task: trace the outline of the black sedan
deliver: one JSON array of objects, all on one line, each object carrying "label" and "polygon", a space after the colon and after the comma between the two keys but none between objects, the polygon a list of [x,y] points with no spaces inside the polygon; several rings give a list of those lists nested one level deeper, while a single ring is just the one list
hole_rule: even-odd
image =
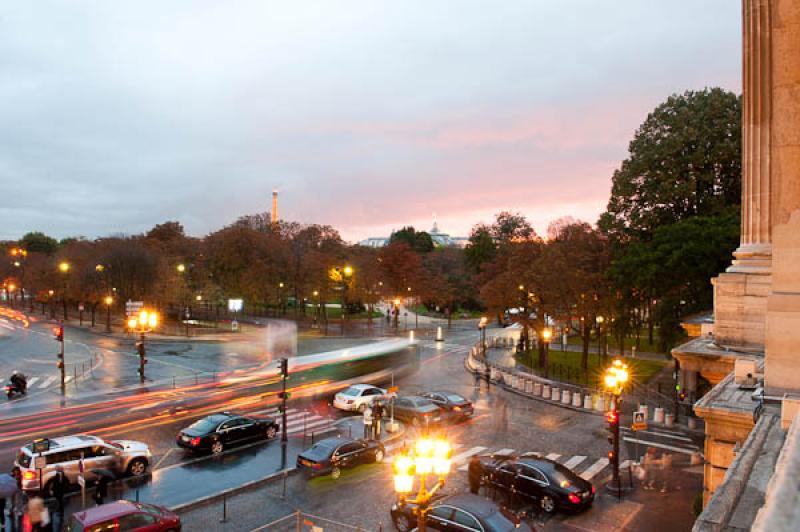
[{"label": "black sedan", "polygon": [[275,438],[279,430],[279,425],[275,419],[267,417],[257,419],[227,412],[210,415],[197,421],[179,433],[176,441],[178,446],[194,451],[203,451],[218,454],[230,446],[260,439],[270,440]]},{"label": "black sedan", "polygon": [[530,455],[515,457],[503,455],[494,455],[481,458],[485,476],[491,486],[514,497],[516,504],[533,504],[546,513],[552,513],[559,509],[566,512],[576,512],[591,506],[596,491],[593,485],[562,465],[550,460]]},{"label": "black sedan", "polygon": [[474,413],[474,409],[472,403],[468,400],[460,395],[452,392],[444,391],[434,391],[420,394],[420,396],[429,399],[441,409],[450,420],[461,421],[470,418]]},{"label": "black sedan", "polygon": [[429,399],[422,397],[410,396],[398,397],[394,400],[394,417],[408,424],[415,426],[428,426],[440,424],[443,418],[441,409]]},{"label": "black sedan", "polygon": [[[527,525],[519,522],[514,516],[504,511],[494,502],[479,496],[471,494],[461,494],[439,499],[433,503],[426,519],[426,528],[439,531],[480,532],[531,532],[531,528]],[[414,505],[408,503],[392,505],[391,516],[396,528],[401,532],[407,532],[415,528],[417,523],[417,518],[414,513]]]},{"label": "black sedan", "polygon": [[345,468],[351,468],[361,464],[368,463],[382,462],[385,455],[385,448],[378,440],[354,439],[343,437],[322,439],[297,457],[297,469],[312,477],[330,473],[332,479],[338,479],[341,474],[341,470]]}]

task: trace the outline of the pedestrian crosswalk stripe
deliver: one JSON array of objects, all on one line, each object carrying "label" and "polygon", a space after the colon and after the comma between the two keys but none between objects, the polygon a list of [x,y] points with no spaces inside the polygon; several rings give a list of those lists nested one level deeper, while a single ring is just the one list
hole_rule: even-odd
[{"label": "pedestrian crosswalk stripe", "polygon": [[[664,432],[660,431],[646,430],[636,431],[636,434],[647,434],[681,441],[690,443],[694,443],[692,439],[682,435],[678,435]],[[624,432],[631,434],[634,432],[626,428]]]},{"label": "pedestrian crosswalk stripe", "polygon": [[624,460],[620,465],[620,469],[627,469],[631,467],[633,463],[633,461],[629,459],[628,460]]},{"label": "pedestrian crosswalk stripe", "polygon": [[475,455],[480,453],[487,449],[484,447],[476,446],[453,457],[451,462],[458,464]]},{"label": "pedestrian crosswalk stripe", "polygon": [[27,382],[27,386],[29,387],[33,387],[34,383],[39,380],[39,377],[31,377]]},{"label": "pedestrian crosswalk stripe", "polygon": [[691,448],[677,447],[661,443],[638,439],[634,438],[624,437],[624,441],[634,443],[638,443],[649,446],[673,451],[691,455],[699,449],[695,445]]},{"label": "pedestrian crosswalk stripe", "polygon": [[562,465],[566,466],[565,467],[569,469],[573,469],[586,460],[587,456],[582,456],[578,455],[580,456],[574,456]]},{"label": "pedestrian crosswalk stripe", "polygon": [[550,460],[556,461],[562,456],[559,454],[555,453],[551,453],[544,457]]},{"label": "pedestrian crosswalk stripe", "polygon": [[609,465],[609,460],[606,458],[602,458],[598,460],[588,468],[582,472],[579,476],[585,480],[589,481],[598,473],[607,466]]},{"label": "pedestrian crosswalk stripe", "polygon": [[55,376],[50,376],[44,381],[40,384],[39,388],[45,388],[49,386],[56,378]]},{"label": "pedestrian crosswalk stripe", "polygon": [[[325,419],[320,419],[320,420],[305,424],[305,430],[307,430],[325,425],[330,425],[332,421]],[[296,425],[290,424],[287,425],[287,433],[290,434],[304,431],[304,427],[302,423]]]},{"label": "pedestrian crosswalk stripe", "polygon": [[511,455],[514,453],[514,449],[512,449],[504,448],[492,454],[501,455]]}]

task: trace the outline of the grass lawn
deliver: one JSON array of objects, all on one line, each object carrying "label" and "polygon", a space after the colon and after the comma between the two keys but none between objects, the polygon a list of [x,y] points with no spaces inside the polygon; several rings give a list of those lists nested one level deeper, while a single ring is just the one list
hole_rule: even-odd
[{"label": "grass lawn", "polygon": [[[338,307],[329,307],[326,309],[326,313],[329,320],[340,319],[342,315],[342,309]],[[364,311],[356,314],[350,313],[347,314],[347,319],[365,319],[369,317],[369,312]],[[372,311],[372,318],[380,318],[386,316],[382,312],[376,311]]]},{"label": "grass lawn", "polygon": [[[459,308],[452,315],[452,320],[463,319],[475,319],[479,318],[484,314],[480,311],[463,309]],[[422,316],[446,319],[448,317],[442,312],[437,312],[428,309],[423,305],[417,305],[412,308],[412,311]]]},{"label": "grass lawn", "polygon": [[[584,374],[581,369],[581,352],[565,352],[551,348],[548,356],[549,377],[567,382],[597,387],[604,371],[607,366],[602,365],[596,353],[590,353],[588,361],[588,373]],[[632,380],[644,384],[654,375],[663,369],[668,361],[655,361],[639,359],[632,359],[626,356],[625,361],[628,365]],[[529,367],[533,366],[533,371],[542,376],[544,372],[537,368],[538,360],[538,349],[531,352],[516,355],[517,360]],[[608,365],[613,357],[608,357]]]},{"label": "grass lawn", "polygon": [[[663,353],[659,345],[660,340],[657,328],[654,334],[652,345],[648,340],[648,336],[645,328],[640,335],[640,339],[638,351],[654,353]],[[625,348],[626,352],[630,352],[632,346],[636,346],[636,340],[635,336],[630,336],[625,338]],[[570,336],[568,340],[568,345],[582,345],[582,340],[580,336]],[[609,335],[607,337],[609,347],[619,348],[616,338]],[[597,339],[595,335],[595,331],[592,331],[590,346],[597,346]]]}]

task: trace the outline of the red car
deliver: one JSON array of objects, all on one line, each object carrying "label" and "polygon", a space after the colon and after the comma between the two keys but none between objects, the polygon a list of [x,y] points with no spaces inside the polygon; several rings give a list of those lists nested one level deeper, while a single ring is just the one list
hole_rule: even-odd
[{"label": "red car", "polygon": [[73,513],[64,529],[67,532],[179,532],[181,528],[180,517],[165,508],[154,505],[122,500]]}]

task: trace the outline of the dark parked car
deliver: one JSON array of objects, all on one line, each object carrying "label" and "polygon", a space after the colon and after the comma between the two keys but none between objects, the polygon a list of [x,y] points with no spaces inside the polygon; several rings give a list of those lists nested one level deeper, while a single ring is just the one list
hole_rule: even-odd
[{"label": "dark parked car", "polygon": [[423,397],[411,396],[405,396],[403,397],[397,397],[394,401],[394,417],[408,424],[416,426],[427,426],[439,424],[443,418],[441,409],[429,399]]},{"label": "dark parked car", "polygon": [[105,504],[73,513],[65,527],[65,532],[108,531],[130,532],[134,531],[147,532],[179,532],[181,528],[180,517],[163,507],[154,505],[123,500]]},{"label": "dark parked car", "polygon": [[529,503],[537,506],[547,513],[552,513],[559,509],[568,512],[574,512],[590,507],[596,493],[593,485],[562,465],[550,460],[530,455],[515,457],[504,455],[494,455],[480,458],[489,484],[501,491],[509,493],[513,486],[517,504]]},{"label": "dark parked car", "polygon": [[420,394],[420,396],[430,400],[440,408],[446,415],[449,419],[459,421],[470,418],[474,413],[474,409],[472,403],[468,400],[460,395],[452,392],[444,391],[434,391]]},{"label": "dark parked car", "polygon": [[257,419],[227,412],[213,414],[199,420],[180,432],[177,437],[177,445],[193,451],[209,451],[214,454],[219,454],[226,448],[233,445],[260,439],[272,440],[278,434],[279,426],[275,419],[267,417]]},{"label": "dark parked car", "polygon": [[[519,522],[513,515],[504,511],[494,502],[477,495],[469,494],[459,494],[439,499],[433,503],[426,519],[426,527],[433,530],[442,531],[477,532],[531,532],[531,528],[527,525]],[[396,528],[401,532],[407,532],[417,527],[417,518],[414,514],[414,505],[408,503],[402,505],[398,504],[392,505],[391,516]]]},{"label": "dark parked car", "polygon": [[385,455],[385,448],[378,440],[354,439],[344,437],[322,439],[297,457],[297,468],[311,477],[330,473],[333,479],[338,479],[342,469],[354,467],[365,463],[382,462]]}]

